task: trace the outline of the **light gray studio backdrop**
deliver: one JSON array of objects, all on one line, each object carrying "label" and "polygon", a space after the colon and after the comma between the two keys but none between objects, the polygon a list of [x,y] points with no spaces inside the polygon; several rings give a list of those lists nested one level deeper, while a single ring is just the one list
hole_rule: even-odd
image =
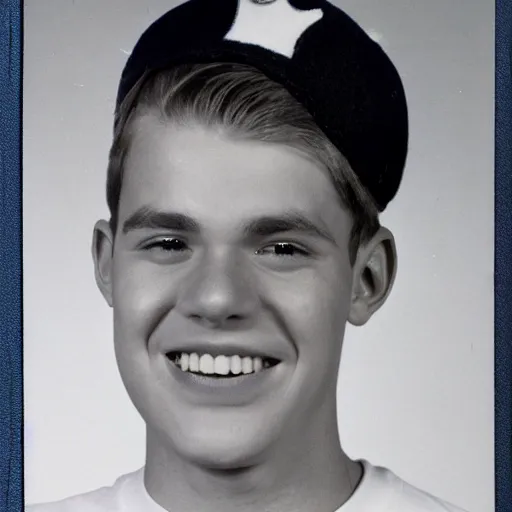
[{"label": "light gray studio backdrop", "polygon": [[[348,329],[339,385],[339,414],[342,441],[350,456],[387,466],[409,482],[474,512],[494,511],[493,402],[493,172],[494,2],[487,0],[345,0],[337,2],[383,45],[401,72],[410,104],[410,154],[402,188],[382,220],[396,234],[399,254],[399,274],[390,300],[366,327]],[[118,375],[113,352],[111,313],[96,288],[89,248],[95,219],[107,216],[104,187],[116,88],[120,72],[138,36],[150,23],[178,2],[169,0],[25,0],[24,202],[26,498],[28,502],[53,500],[113,483],[115,477],[144,465],[144,426],[126,395]]]}]

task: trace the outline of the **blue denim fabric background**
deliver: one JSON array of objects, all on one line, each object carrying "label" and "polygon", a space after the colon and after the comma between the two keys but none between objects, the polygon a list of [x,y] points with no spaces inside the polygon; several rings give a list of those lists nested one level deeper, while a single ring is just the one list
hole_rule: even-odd
[{"label": "blue denim fabric background", "polygon": [[[0,0],[0,512],[23,511],[23,427],[22,346],[22,302],[21,143],[22,27],[22,0]],[[512,0],[497,0],[496,37],[496,275],[495,282],[496,312],[495,328],[496,356],[496,512],[512,512],[512,82],[511,78],[512,58]]]},{"label": "blue denim fabric background", "polygon": [[512,2],[508,0],[497,0],[496,45],[496,182],[495,231],[496,235],[495,302],[495,405],[496,428],[495,432],[496,474],[496,512],[512,512],[512,506],[512,82],[511,78],[512,58]]},{"label": "blue denim fabric background", "polygon": [[23,511],[23,470],[22,449],[23,397],[22,374],[22,320],[21,195],[21,98],[22,8],[21,0],[0,0],[0,511]]}]

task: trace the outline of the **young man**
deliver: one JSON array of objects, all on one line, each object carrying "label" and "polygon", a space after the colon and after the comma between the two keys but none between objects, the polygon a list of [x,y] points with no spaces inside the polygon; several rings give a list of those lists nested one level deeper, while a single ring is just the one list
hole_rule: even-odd
[{"label": "young man", "polygon": [[403,482],[390,471],[348,458],[340,445],[337,425],[336,384],[346,322],[362,326],[383,305],[391,290],[396,270],[396,252],[392,234],[379,224],[378,215],[398,191],[407,152],[407,108],[400,78],[384,52],[347,15],[324,0],[190,0],[163,16],[144,33],[129,59],[120,82],[107,188],[111,220],[96,223],[93,248],[97,284],[114,313],[114,338],[119,369],[128,393],[147,424],[147,452],[145,469],[120,478],[113,486],[52,504],[31,507],[35,511],[77,512],[122,511],[415,512],[460,510]]}]

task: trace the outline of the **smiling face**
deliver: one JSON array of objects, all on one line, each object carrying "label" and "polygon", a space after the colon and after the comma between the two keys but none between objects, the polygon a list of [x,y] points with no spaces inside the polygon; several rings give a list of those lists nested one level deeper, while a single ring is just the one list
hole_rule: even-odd
[{"label": "smiling face", "polygon": [[148,114],[137,121],[126,166],[119,205],[119,220],[115,240],[103,224],[103,235],[97,239],[97,277],[103,292],[114,311],[114,338],[119,369],[131,399],[148,425],[148,436],[170,451],[202,465],[221,467],[241,467],[270,452],[276,441],[299,436],[317,439],[325,421],[335,416],[336,382],[345,324],[352,308],[353,272],[348,250],[352,220],[342,207],[327,172],[297,151],[284,146],[231,139],[220,132],[194,125],[177,127]]}]

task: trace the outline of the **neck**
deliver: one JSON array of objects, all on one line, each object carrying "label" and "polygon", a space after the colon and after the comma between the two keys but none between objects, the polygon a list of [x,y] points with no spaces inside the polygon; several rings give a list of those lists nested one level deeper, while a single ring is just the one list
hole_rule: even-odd
[{"label": "neck", "polygon": [[286,441],[280,441],[279,448],[270,450],[270,454],[264,457],[252,466],[242,469],[214,470],[188,462],[162,443],[157,436],[149,432],[147,438],[147,458],[145,472],[145,486],[152,499],[169,512],[189,510],[236,512],[281,512],[285,511],[304,512],[314,510],[321,512],[334,512],[351,497],[362,475],[361,465],[349,459],[340,446],[335,415],[333,421],[325,423],[330,427],[319,430],[313,427],[309,432],[296,432],[286,436]]}]

